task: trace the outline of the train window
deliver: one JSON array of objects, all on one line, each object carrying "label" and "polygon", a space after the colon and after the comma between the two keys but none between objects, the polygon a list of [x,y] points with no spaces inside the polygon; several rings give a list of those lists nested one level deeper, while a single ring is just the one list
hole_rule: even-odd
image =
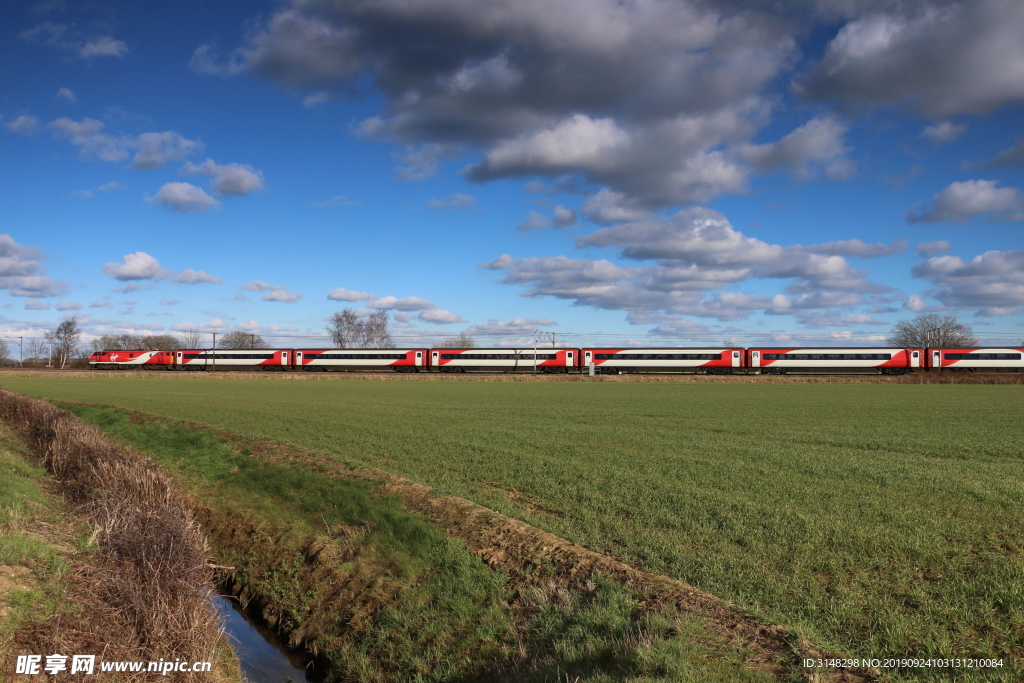
[{"label": "train window", "polygon": [[952,360],[1021,360],[1022,356],[1020,353],[946,353],[944,359]]}]

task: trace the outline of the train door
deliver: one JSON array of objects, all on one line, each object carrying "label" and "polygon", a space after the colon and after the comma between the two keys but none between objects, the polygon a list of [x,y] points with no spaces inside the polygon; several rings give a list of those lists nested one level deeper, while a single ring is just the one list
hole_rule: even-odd
[{"label": "train door", "polygon": [[296,367],[301,367],[302,363],[302,351],[296,351],[294,356],[294,360]]},{"label": "train door", "polygon": [[761,359],[760,352],[755,350],[750,352],[751,360],[751,367],[757,368],[761,368]]},{"label": "train door", "polygon": [[286,351],[282,351],[281,354],[281,365],[283,366],[287,366],[288,364],[289,353]]},{"label": "train door", "polygon": [[423,365],[423,351],[415,351],[415,366],[419,367]]},{"label": "train door", "polygon": [[565,364],[566,367],[574,367],[574,351],[566,351]]},{"label": "train door", "polygon": [[439,351],[431,351],[431,362],[434,367],[440,367],[439,358]]},{"label": "train door", "polygon": [[910,367],[913,368],[921,368],[921,350],[911,350]]},{"label": "train door", "polygon": [[942,365],[941,358],[941,350],[931,350],[931,367],[941,369]]},{"label": "train door", "polygon": [[177,351],[179,352],[176,352],[176,364],[179,366],[183,366],[183,354],[181,351]]},{"label": "train door", "polygon": [[738,368],[736,367],[741,367],[741,351],[731,351],[732,358],[731,367]]}]

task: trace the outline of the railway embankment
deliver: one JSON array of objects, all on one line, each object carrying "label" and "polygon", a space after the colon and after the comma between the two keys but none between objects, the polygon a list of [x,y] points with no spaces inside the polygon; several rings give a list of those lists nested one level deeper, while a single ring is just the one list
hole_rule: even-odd
[{"label": "railway embankment", "polygon": [[[293,647],[304,648],[325,680],[395,681],[408,680],[440,681],[657,680],[746,681],[808,680],[799,660],[824,655],[785,627],[763,623],[745,612],[678,581],[639,570],[482,507],[380,471],[351,469],[312,451],[149,415],[96,406],[68,405],[77,414],[119,440],[146,452],[188,490],[192,507],[210,542],[225,587],[255,611]],[[871,671],[833,669],[825,680],[857,681],[874,679]]]},{"label": "railway embankment", "polygon": [[460,373],[330,372],[269,372],[257,370],[233,370],[213,372],[155,371],[134,370],[100,371],[82,369],[0,368],[0,377],[94,378],[99,377],[189,381],[240,379],[267,381],[357,381],[454,382],[629,383],[688,383],[819,384],[1024,384],[1024,373],[1008,372],[916,372],[899,376],[862,373],[762,375],[754,374],[716,375],[669,373],[645,373],[614,375],[561,374],[505,373]]},{"label": "railway embankment", "polygon": [[[175,680],[234,683],[242,677],[209,600],[213,570],[208,564],[206,541],[185,498],[170,478],[140,454],[109,439],[99,430],[42,400],[25,397],[0,388],[0,418],[7,451],[32,459],[52,477],[52,482],[44,481],[37,469],[8,455],[3,464],[3,495],[13,499],[5,504],[1,539],[8,577],[2,619],[7,642],[2,646],[5,681],[44,672],[46,666],[77,681],[89,668],[79,668],[79,676],[70,676],[76,665],[73,654],[94,658],[77,666],[94,668],[93,675],[101,674],[104,663],[141,663],[142,671],[120,675],[119,681],[161,681],[172,669],[164,667],[164,662],[174,663]],[[200,664],[195,670],[183,670],[177,663]],[[22,672],[16,671],[20,654]]]}]

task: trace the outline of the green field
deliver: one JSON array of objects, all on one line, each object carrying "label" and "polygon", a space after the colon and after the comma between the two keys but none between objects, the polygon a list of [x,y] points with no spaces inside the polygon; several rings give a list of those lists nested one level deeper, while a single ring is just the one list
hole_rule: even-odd
[{"label": "green field", "polygon": [[[63,378],[7,377],[2,383],[12,390],[46,398],[109,404],[211,424],[253,436],[291,442],[326,453],[348,464],[374,466],[478,502],[635,565],[680,579],[741,605],[766,620],[793,628],[820,646],[856,657],[1003,657],[1004,666],[989,673],[963,672],[963,679],[1019,680],[1024,650],[1024,390],[1018,386],[937,385],[403,382],[370,381],[288,382],[241,379]],[[902,670],[896,680],[945,680],[938,671]]]}]

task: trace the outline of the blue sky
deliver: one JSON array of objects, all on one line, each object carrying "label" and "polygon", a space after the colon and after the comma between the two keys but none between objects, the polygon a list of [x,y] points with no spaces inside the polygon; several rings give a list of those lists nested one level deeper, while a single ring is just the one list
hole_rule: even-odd
[{"label": "blue sky", "polygon": [[989,344],[1020,343],[1024,328],[1024,4],[1011,0],[887,2],[872,0],[736,3],[725,0],[493,0],[299,0],[271,3],[79,3],[6,1],[0,53],[0,234],[0,325],[5,336],[39,337],[68,316],[78,316],[87,335],[249,330],[281,345],[322,334],[326,318],[341,308],[392,311],[392,334],[399,343],[424,344],[465,331],[488,343],[514,343],[539,327],[568,341],[676,345],[734,342],[875,343],[900,319],[928,311],[956,315]]}]

